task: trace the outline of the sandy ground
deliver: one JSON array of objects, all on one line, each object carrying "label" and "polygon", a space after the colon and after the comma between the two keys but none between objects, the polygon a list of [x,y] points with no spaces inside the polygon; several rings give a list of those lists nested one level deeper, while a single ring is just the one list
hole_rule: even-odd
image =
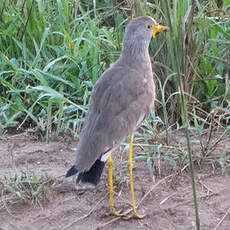
[{"label": "sandy ground", "polygon": [[[72,164],[75,157],[74,147],[75,149],[77,141],[66,137],[60,137],[55,141],[48,143],[40,142],[24,134],[19,134],[0,141],[0,176],[13,174],[25,168],[25,162],[29,164],[29,169],[37,173],[46,173],[51,176],[56,177],[62,181],[61,185],[49,191],[47,196],[50,199],[41,206],[33,206],[22,201],[14,203],[5,201],[3,203],[3,196],[0,196],[0,230],[55,230],[122,229],[140,229],[169,230],[173,229],[180,230],[186,230],[195,229],[195,223],[191,184],[187,167],[182,173],[177,174],[166,164],[162,161],[161,175],[156,177],[156,181],[153,184],[146,162],[140,161],[134,161],[134,182],[136,199],[137,205],[141,199],[142,201],[137,211],[141,214],[146,214],[146,218],[139,220],[125,220],[111,216],[105,215],[109,210],[109,201],[106,169],[104,172],[101,181],[97,187],[93,189],[84,191],[76,191],[75,188],[74,178],[66,179],[63,176]],[[230,182],[229,173],[222,175],[218,166],[212,167],[201,165],[201,168],[196,169],[196,182],[198,194],[200,220],[201,224],[201,230],[230,230]],[[130,196],[128,180],[128,170],[123,163],[127,158],[122,148],[116,153],[114,166],[115,194],[115,205],[117,209],[126,211],[130,208]],[[229,140],[221,143],[224,146],[229,145]]]}]

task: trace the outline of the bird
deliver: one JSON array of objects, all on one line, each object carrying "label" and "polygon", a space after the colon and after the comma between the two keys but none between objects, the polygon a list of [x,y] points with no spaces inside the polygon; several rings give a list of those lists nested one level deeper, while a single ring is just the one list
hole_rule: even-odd
[{"label": "bird", "polygon": [[137,218],[143,218],[144,216],[137,213],[135,202],[132,168],[133,142],[133,135],[135,131],[149,115],[151,110],[154,109],[155,91],[155,87],[150,57],[148,48],[152,39],[159,33],[168,30],[168,27],[160,24],[153,18],[149,16],[140,16],[131,20],[126,27],[123,39],[120,57],[102,74],[94,86],[91,93],[88,110],[80,136],[76,152],[76,159],[74,164],[67,172],[66,177],[72,176],[78,173],[76,184],[90,184],[94,186],[98,184],[106,162],[108,162],[109,194],[110,194],[110,213],[117,216],[122,216],[123,214],[114,208],[112,165],[113,166],[112,154],[120,144],[123,139],[128,136],[130,137],[129,146],[129,157],[128,164],[130,180],[130,186],[132,205],[132,217]]}]

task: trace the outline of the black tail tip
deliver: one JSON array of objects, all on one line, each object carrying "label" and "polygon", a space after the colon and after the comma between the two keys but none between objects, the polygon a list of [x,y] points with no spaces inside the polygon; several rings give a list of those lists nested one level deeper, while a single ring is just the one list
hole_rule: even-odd
[{"label": "black tail tip", "polygon": [[91,167],[88,171],[83,172],[79,173],[76,183],[79,184],[89,183],[96,186],[99,183],[102,172],[105,165],[105,162],[102,161],[98,159]]},{"label": "black tail tip", "polygon": [[74,164],[67,172],[66,177],[69,177],[74,175],[77,174],[78,171],[76,166]]}]

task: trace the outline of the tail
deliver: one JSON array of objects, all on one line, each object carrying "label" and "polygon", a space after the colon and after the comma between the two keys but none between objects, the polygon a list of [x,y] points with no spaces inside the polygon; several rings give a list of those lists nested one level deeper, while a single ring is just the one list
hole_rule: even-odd
[{"label": "tail", "polygon": [[[98,159],[91,167],[88,171],[79,173],[79,174],[76,181],[77,185],[79,183],[90,183],[94,185],[96,185],[99,183],[101,175],[103,171],[104,165],[105,167],[105,162],[102,161]],[[74,164],[68,171],[66,175],[66,177],[68,177],[74,175],[78,172],[77,168]]]},{"label": "tail", "polygon": [[90,183],[96,185],[99,183],[101,175],[103,171],[104,165],[105,167],[105,162],[102,161],[98,159],[92,166],[88,171],[84,172],[83,172],[79,174],[76,182],[79,183]]},{"label": "tail", "polygon": [[77,174],[78,171],[76,166],[74,164],[67,172],[66,177],[69,177],[74,175]]}]

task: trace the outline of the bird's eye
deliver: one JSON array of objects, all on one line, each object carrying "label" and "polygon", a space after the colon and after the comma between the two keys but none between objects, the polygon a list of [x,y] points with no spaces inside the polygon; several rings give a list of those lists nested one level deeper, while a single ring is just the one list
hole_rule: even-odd
[{"label": "bird's eye", "polygon": [[147,29],[151,29],[151,25],[147,25]]}]

